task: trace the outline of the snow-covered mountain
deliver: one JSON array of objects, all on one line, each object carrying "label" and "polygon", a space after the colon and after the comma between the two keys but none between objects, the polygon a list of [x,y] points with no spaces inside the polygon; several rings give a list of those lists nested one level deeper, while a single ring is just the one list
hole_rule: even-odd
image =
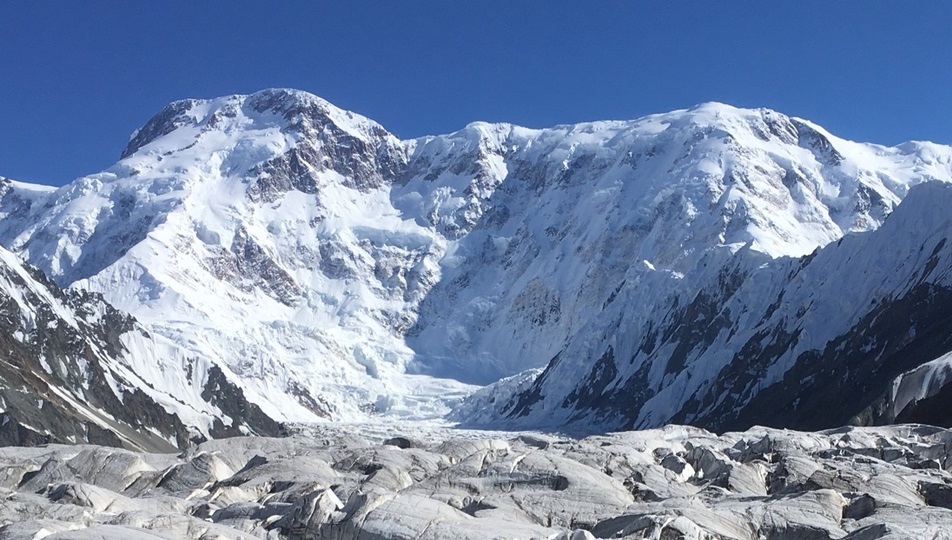
[{"label": "snow-covered mountain", "polygon": [[133,315],[151,330],[217,366],[271,417],[282,420],[355,419],[375,410],[435,417],[445,410],[443,399],[465,394],[468,385],[403,374],[414,353],[403,343],[402,332],[414,323],[414,309],[434,279],[445,243],[439,235],[393,207],[389,193],[394,178],[406,168],[406,146],[373,122],[338,109],[316,97],[301,92],[278,90],[206,101],[188,100],[171,104],[136,133],[117,164],[103,173],[82,178],[63,188],[38,195],[34,189],[13,184],[0,205],[0,241],[64,285],[101,292],[115,307]]},{"label": "snow-covered mountain", "polygon": [[[453,134],[401,141],[373,122],[299,90],[267,90],[250,95],[174,102],[135,133],[117,165],[56,190],[7,182],[0,197],[0,242],[66,287],[98,292],[119,309],[131,313],[151,332],[221,371],[270,417],[280,420],[355,419],[374,413],[416,418],[439,416],[477,385],[537,369],[475,393],[457,412],[470,421],[502,421],[525,426],[570,422],[607,427],[660,425],[673,420],[720,425],[774,383],[818,366],[803,355],[856,328],[871,301],[884,302],[916,276],[908,266],[880,290],[849,257],[886,270],[932,239],[911,233],[941,230],[941,223],[924,221],[929,205],[941,204],[945,192],[928,186],[904,219],[887,219],[913,186],[931,180],[952,181],[952,147],[912,142],[890,148],[841,140],[812,123],[767,110],[745,110],[714,103],[626,122],[596,122],[541,130],[477,122]],[[912,369],[951,350],[938,344],[925,355],[883,369],[869,384],[870,402],[885,392],[900,369]],[[778,338],[801,327],[811,328],[794,341]],[[904,223],[898,230],[874,232],[884,223]]]}]

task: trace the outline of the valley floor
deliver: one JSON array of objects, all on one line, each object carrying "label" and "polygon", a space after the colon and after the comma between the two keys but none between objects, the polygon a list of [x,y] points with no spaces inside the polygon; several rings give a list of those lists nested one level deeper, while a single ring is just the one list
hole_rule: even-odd
[{"label": "valley floor", "polygon": [[282,439],[246,437],[210,441],[181,454],[146,454],[99,446],[8,447],[0,449],[0,539],[79,538],[97,539],[394,538],[498,538],[809,539],[952,538],[952,431],[918,425],[839,429],[813,433],[758,428],[719,436],[696,428],[677,426],[576,439],[555,434],[463,431],[440,425],[382,424],[300,426],[296,435]]}]

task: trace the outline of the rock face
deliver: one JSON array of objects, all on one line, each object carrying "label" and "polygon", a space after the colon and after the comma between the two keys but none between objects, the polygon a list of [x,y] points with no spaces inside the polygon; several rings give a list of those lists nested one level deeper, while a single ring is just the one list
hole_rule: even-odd
[{"label": "rock face", "polygon": [[952,523],[952,431],[917,425],[902,425],[883,428],[846,428],[812,434],[759,428],[717,436],[696,428],[669,426],[663,429],[574,439],[554,435],[415,430],[398,435],[375,426],[326,427],[310,434],[281,439],[245,438],[206,442],[181,455],[139,453],[94,446],[58,446],[0,449],[0,538],[176,538],[180,539],[313,538],[341,539],[512,538],[582,539],[589,538],[669,539],[856,539],[945,538]]},{"label": "rock face", "polygon": [[[929,186],[901,219],[888,218],[916,184],[952,181],[952,148],[913,142],[890,148],[841,140],[810,122],[763,109],[745,110],[714,103],[626,122],[597,122],[535,130],[504,124],[474,123],[456,133],[402,142],[377,124],[302,91],[268,90],[251,95],[175,102],[137,131],[116,166],[56,190],[10,182],[0,182],[0,243],[49,275],[62,287],[94,291],[201,364],[201,384],[155,378],[156,389],[183,403],[208,403],[207,375],[215,368],[273,420],[358,420],[377,415],[412,418],[441,416],[456,406],[457,417],[472,423],[503,422],[516,427],[566,425],[579,430],[651,427],[679,421],[723,429],[762,423],[815,427],[936,417],[944,400],[946,339],[946,227],[936,213],[945,192]],[[462,403],[479,386],[512,377]]]}]

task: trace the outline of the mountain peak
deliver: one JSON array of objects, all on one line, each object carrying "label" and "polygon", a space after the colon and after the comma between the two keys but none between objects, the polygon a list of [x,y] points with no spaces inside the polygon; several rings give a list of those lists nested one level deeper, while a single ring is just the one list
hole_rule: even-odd
[{"label": "mountain peak", "polygon": [[737,107],[733,105],[722,102],[714,101],[705,101],[697,104],[686,110],[696,112],[709,112],[727,114],[735,114],[747,112],[753,112],[760,109],[748,109]]},{"label": "mountain peak", "polygon": [[336,109],[331,103],[316,95],[305,91],[289,88],[269,88],[247,95],[232,96],[244,101],[249,106],[260,113],[268,111],[285,114],[292,116],[303,112],[309,109],[325,110]]},{"label": "mountain peak", "polygon": [[367,118],[339,108],[313,94],[299,90],[283,88],[270,88],[246,95],[237,94],[210,99],[185,99],[172,102],[155,115],[131,136],[130,140],[119,159],[130,157],[144,147],[183,128],[192,128],[197,131],[189,136],[196,136],[209,131],[226,131],[245,128],[256,123],[279,128],[283,132],[294,133],[304,136],[312,136],[332,126],[333,130],[367,141],[374,138],[391,137],[380,125]]},{"label": "mountain peak", "polygon": [[124,159],[130,156],[144,146],[158,138],[168,134],[193,120],[187,113],[201,100],[191,99],[185,99],[172,102],[166,106],[132,134],[129,142],[119,158]]}]

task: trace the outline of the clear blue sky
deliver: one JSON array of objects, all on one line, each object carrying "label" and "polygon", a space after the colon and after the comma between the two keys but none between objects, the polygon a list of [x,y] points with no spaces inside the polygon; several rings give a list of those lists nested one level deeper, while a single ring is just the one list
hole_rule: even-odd
[{"label": "clear blue sky", "polygon": [[211,97],[281,86],[304,89],[374,119],[402,138],[451,132],[474,120],[505,121],[536,127],[587,120],[633,118],[713,100],[749,107],[767,107],[811,119],[846,138],[893,144],[914,138],[952,144],[952,2],[785,1],[729,2],[474,1],[272,2],[229,1],[97,2],[0,1],[0,176],[56,185],[112,165],[132,132],[169,101],[187,97]]}]

